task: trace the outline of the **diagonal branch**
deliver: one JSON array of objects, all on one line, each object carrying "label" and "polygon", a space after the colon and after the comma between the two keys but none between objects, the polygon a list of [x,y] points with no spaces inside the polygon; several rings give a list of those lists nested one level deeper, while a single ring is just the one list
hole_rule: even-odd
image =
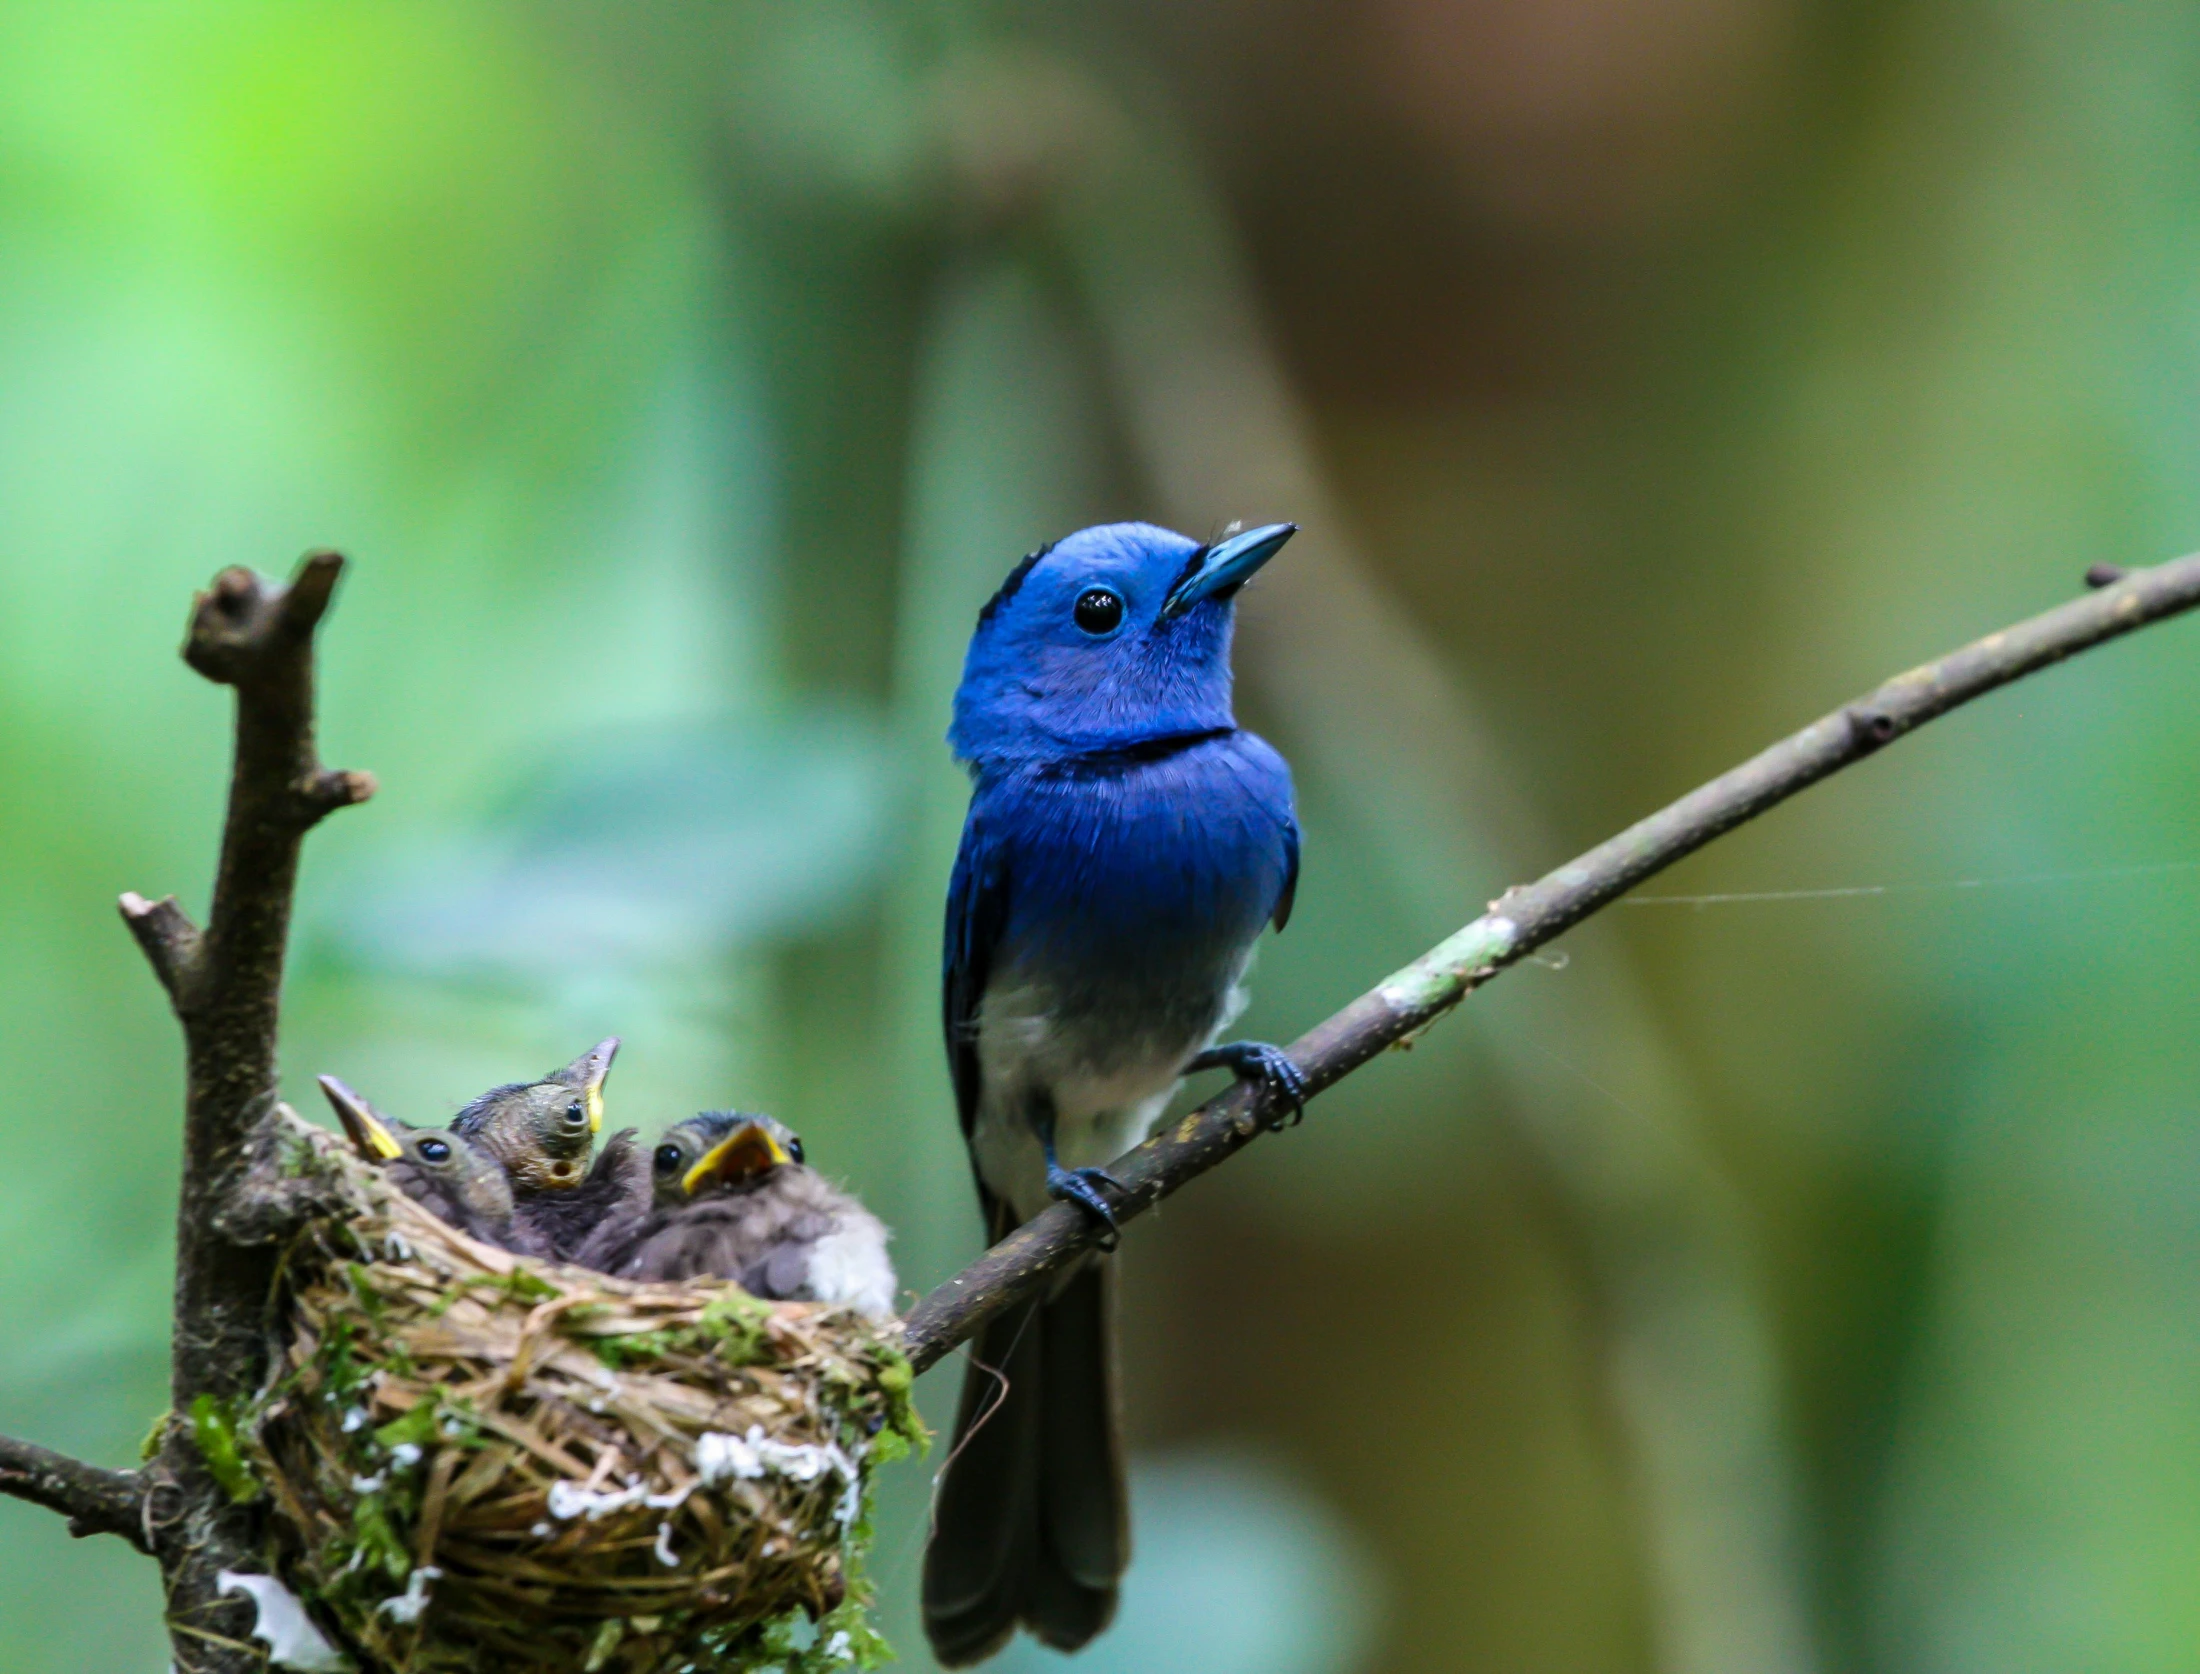
[{"label": "diagonal branch", "polygon": [[[1507,891],[1488,912],[1297,1040],[1289,1051],[1315,1092],[1437,1021],[1478,986],[1686,855],[1937,716],[2085,649],[2200,606],[2200,554],[2130,573],[2096,591],[1897,676],[1539,880]],[[932,1366],[1000,1310],[1029,1296],[1096,1242],[1094,1222],[1073,1205],[1057,1202],[920,1301],[904,1322],[908,1353],[917,1372]],[[1264,1131],[1259,1098],[1241,1084],[1187,1115],[1109,1167],[1124,1188],[1111,1199],[1119,1219],[1130,1219],[1239,1151]]]},{"label": "diagonal branch", "polygon": [[114,1534],[122,1536],[143,1552],[151,1549],[143,1526],[144,1494],[138,1473],[104,1469],[11,1437],[0,1436],[0,1493],[43,1506],[67,1517],[72,1535]]},{"label": "diagonal branch", "polygon": [[[314,721],[314,631],[328,608],[344,560],[326,551],[308,555],[287,587],[242,568],[225,569],[194,602],[182,654],[194,671],[236,690],[234,760],[219,862],[206,928],[196,931],[174,901],[123,896],[121,912],[169,994],[187,1041],[187,1083],[171,1370],[173,1410],[190,1414],[207,1401],[223,1407],[247,1398],[264,1376],[268,1337],[264,1320],[277,1260],[265,1224],[282,1197],[263,1176],[276,1145],[277,1035],[281,981],[302,838],[325,814],[373,795],[371,775],[325,770],[316,754]],[[187,1509],[176,1536],[155,1542],[166,1573],[171,1621],[238,1608],[218,1591],[219,1570],[258,1567],[259,1535],[252,1512],[230,1503],[191,1441],[192,1424],[168,1425],[157,1468]],[[227,1670],[232,1661],[198,1650],[192,1665]],[[260,1666],[256,1655],[233,1662],[239,1669]]]}]

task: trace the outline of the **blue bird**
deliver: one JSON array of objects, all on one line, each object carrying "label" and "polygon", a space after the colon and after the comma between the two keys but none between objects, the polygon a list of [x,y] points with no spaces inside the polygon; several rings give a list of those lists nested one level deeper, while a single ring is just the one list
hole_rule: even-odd
[{"label": "blue bird", "polygon": [[[947,902],[943,986],[946,1050],[990,1239],[997,1240],[1058,1198],[1075,1202],[1114,1233],[1106,1165],[1143,1140],[1186,1073],[1222,1067],[1265,1084],[1271,1109],[1300,1110],[1306,1086],[1285,1052],[1258,1042],[1214,1043],[1244,1005],[1241,982],[1261,930],[1290,916],[1300,848],[1289,769],[1275,749],[1234,722],[1230,652],[1236,592],[1296,531],[1278,523],[1205,545],[1149,524],[1087,528],[1022,560],[981,612],[969,647],[948,741],[975,786]],[[985,1659],[1021,1625],[1054,1649],[1075,1650],[1110,1621],[1130,1549],[1112,1344],[1113,1264],[1095,1253],[1043,1298],[990,1321],[974,1344],[925,1562],[923,1612],[934,1654],[951,1668]]]}]

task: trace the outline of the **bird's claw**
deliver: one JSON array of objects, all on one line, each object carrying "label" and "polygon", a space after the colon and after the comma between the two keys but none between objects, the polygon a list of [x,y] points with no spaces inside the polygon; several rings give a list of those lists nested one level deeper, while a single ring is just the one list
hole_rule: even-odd
[{"label": "bird's claw", "polygon": [[1264,1122],[1268,1132],[1280,1132],[1303,1121],[1309,1088],[1303,1073],[1284,1049],[1264,1042],[1242,1041],[1212,1047],[1195,1056],[1186,1067],[1187,1073],[1214,1068],[1228,1068],[1242,1080],[1256,1082],[1271,1105],[1280,1108]]},{"label": "bird's claw", "polygon": [[1111,1250],[1119,1244],[1119,1224],[1113,1210],[1100,1188],[1105,1185],[1119,1192],[1125,1190],[1121,1182],[1103,1169],[1095,1167],[1069,1169],[1050,1162],[1047,1177],[1047,1190],[1052,1198],[1073,1203],[1097,1220],[1107,1230],[1101,1248]]}]

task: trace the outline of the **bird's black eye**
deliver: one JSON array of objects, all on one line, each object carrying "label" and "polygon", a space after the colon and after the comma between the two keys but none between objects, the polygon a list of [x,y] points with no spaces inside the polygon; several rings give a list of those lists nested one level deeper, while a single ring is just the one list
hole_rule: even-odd
[{"label": "bird's black eye", "polygon": [[670,1173],[679,1167],[684,1157],[679,1145],[668,1143],[659,1146],[654,1153],[654,1167],[658,1173]]},{"label": "bird's black eye", "polygon": [[419,1155],[428,1162],[438,1164],[447,1161],[451,1155],[451,1148],[446,1141],[435,1139],[423,1139],[418,1144]]},{"label": "bird's black eye", "polygon": [[805,1151],[802,1141],[797,1137],[790,1136],[786,1148],[793,1161],[798,1165],[805,1163]]},{"label": "bird's black eye", "polygon": [[1106,588],[1094,587],[1083,592],[1076,601],[1073,614],[1075,622],[1083,631],[1096,636],[1110,633],[1121,624],[1124,612],[1123,601],[1116,593]]},{"label": "bird's black eye", "polygon": [[579,1125],[585,1122],[587,1118],[585,1105],[577,1100],[566,1106],[565,1117],[568,1123],[575,1125]]}]

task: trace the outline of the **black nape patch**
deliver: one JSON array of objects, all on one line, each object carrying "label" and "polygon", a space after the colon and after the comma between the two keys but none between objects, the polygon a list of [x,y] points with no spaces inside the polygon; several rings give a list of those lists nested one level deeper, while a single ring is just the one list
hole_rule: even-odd
[{"label": "black nape patch", "polygon": [[1213,548],[1212,542],[1198,546],[1188,557],[1184,566],[1168,592],[1172,595],[1196,574]]},{"label": "black nape patch", "polygon": [[1021,559],[979,613],[978,622],[981,626],[988,621],[1014,597],[1035,565],[1051,551],[1056,543],[1050,541]]}]

